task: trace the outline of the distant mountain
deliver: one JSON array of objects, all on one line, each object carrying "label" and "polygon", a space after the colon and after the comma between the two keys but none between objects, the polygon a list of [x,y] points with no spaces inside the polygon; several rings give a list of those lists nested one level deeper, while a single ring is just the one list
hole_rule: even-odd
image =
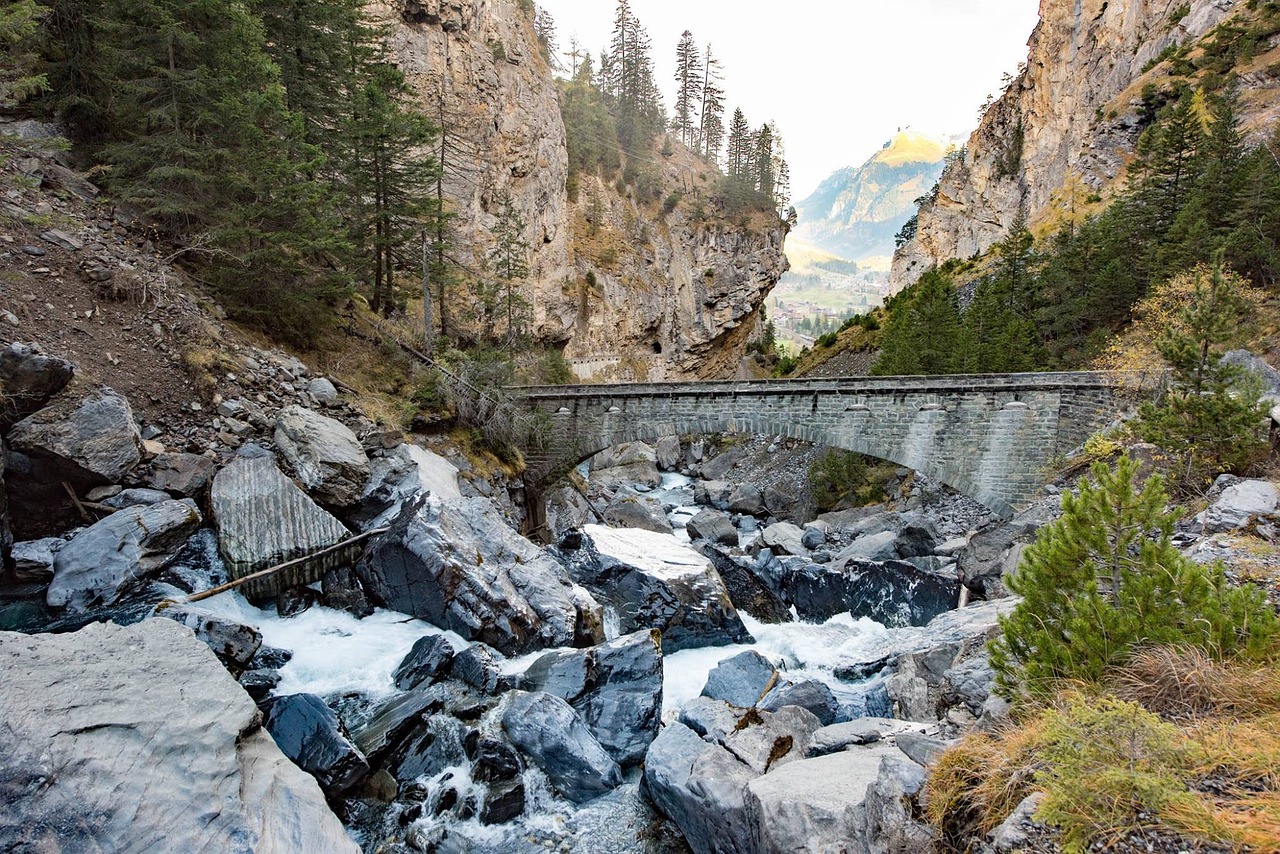
[{"label": "distant mountain", "polygon": [[860,167],[846,167],[829,176],[811,196],[798,204],[799,225],[795,237],[835,255],[861,263],[864,267],[887,270],[895,248],[894,237],[901,227],[915,212],[914,200],[928,192],[941,175],[944,158],[949,146],[946,141],[910,131],[900,131]]}]

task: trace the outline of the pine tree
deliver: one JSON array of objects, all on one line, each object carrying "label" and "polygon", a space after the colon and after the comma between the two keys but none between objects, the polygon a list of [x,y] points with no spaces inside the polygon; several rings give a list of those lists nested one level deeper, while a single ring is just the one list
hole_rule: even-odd
[{"label": "pine tree", "polygon": [[1193,644],[1225,658],[1243,650],[1257,652],[1276,635],[1277,621],[1258,590],[1230,588],[1221,565],[1207,568],[1184,557],[1171,540],[1176,516],[1165,511],[1168,501],[1161,478],[1157,474],[1138,484],[1139,463],[1126,456],[1112,469],[1102,462],[1092,466],[1092,480],[1081,479],[1077,494],[1064,494],[1062,517],[1040,530],[1007,585],[1023,598],[1007,618],[1001,618],[1001,634],[988,645],[999,690],[1013,697],[1024,690],[1035,694],[1051,690],[1059,679],[1099,680],[1108,668],[1123,663],[1139,645]]},{"label": "pine tree", "polygon": [[705,52],[704,73],[701,90],[702,100],[699,110],[700,120],[698,140],[702,154],[714,163],[719,160],[721,148],[724,142],[725,130],[723,119],[725,107],[725,92],[723,88],[722,67],[719,61],[713,55],[711,45],[707,44]]},{"label": "pine tree", "polygon": [[919,281],[892,301],[889,307],[890,318],[885,328],[881,354],[873,372],[878,375],[907,375],[952,373],[958,368],[960,318],[956,290],[950,277],[934,268],[924,274]]},{"label": "pine tree", "polygon": [[1186,486],[1200,485],[1221,472],[1241,473],[1265,454],[1267,448],[1262,428],[1266,418],[1259,383],[1239,366],[1223,362],[1225,344],[1238,337],[1242,318],[1248,312],[1243,292],[1247,285],[1237,274],[1222,270],[1221,260],[1211,267],[1200,267],[1186,275],[1193,277],[1194,295],[1181,314],[1181,323],[1171,326],[1157,345],[1172,374],[1171,387],[1160,402],[1143,404],[1137,431],[1147,440],[1183,457]]},{"label": "pine tree", "polygon": [[499,200],[499,213],[493,230],[494,246],[489,255],[490,264],[497,279],[497,287],[487,304],[502,311],[505,321],[505,339],[509,346],[525,336],[528,327],[530,305],[521,292],[520,283],[527,278],[529,245],[524,236],[526,225],[516,209],[510,194],[504,191]]},{"label": "pine tree", "polygon": [[775,171],[773,127],[767,123],[760,127],[753,137],[754,146],[751,155],[751,178],[756,191],[762,196],[771,200],[774,194],[776,175]]},{"label": "pine tree", "polygon": [[740,181],[748,180],[751,163],[752,152],[751,147],[751,129],[742,111],[739,107],[734,112],[728,135],[728,139],[726,155],[727,159],[727,173],[730,178]]},{"label": "pine tree", "polygon": [[697,111],[703,99],[704,69],[697,45],[690,31],[685,29],[677,46],[677,67],[675,76],[677,87],[674,116],[672,126],[678,133],[682,142],[688,147],[692,147],[694,140],[694,132],[698,125]]},{"label": "pine tree", "polygon": [[47,75],[37,69],[37,55],[33,38],[38,29],[41,10],[35,0],[12,0],[0,9],[0,46],[4,47],[10,60],[0,69],[0,108],[11,108],[49,87]]},{"label": "pine tree", "polygon": [[558,48],[555,21],[550,12],[541,6],[535,6],[534,31],[544,57],[553,70],[562,70],[558,57]]}]

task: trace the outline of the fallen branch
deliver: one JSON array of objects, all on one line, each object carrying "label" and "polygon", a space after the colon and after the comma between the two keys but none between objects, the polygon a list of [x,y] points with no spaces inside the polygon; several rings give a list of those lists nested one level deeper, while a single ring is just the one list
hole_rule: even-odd
[{"label": "fallen branch", "polygon": [[76,494],[74,490],[67,481],[63,481],[62,486],[70,498],[83,521],[92,523],[94,520]]},{"label": "fallen branch", "polygon": [[371,530],[315,552],[234,580],[206,591],[190,595],[184,601],[188,603],[194,603],[237,588],[249,582],[271,576],[284,570],[325,556],[391,530],[388,526]]}]

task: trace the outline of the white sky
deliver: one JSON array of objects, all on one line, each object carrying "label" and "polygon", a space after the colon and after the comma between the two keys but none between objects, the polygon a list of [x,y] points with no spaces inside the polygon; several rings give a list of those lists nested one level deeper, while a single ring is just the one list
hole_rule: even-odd
[{"label": "white sky", "polygon": [[[861,164],[902,126],[933,134],[967,134],[976,126],[978,110],[988,94],[1000,91],[1001,75],[1026,59],[1026,43],[1037,20],[1038,0],[788,0],[766,3],[737,0],[632,0],[632,9],[652,38],[659,85],[663,87],[668,112],[673,102],[676,45],[682,31],[689,28],[700,45],[710,42],[724,69],[729,114],[740,105],[753,127],[774,119],[785,139],[795,200],[807,197],[828,174],[843,166]],[[536,0],[555,18],[561,50],[567,50],[573,35],[596,56],[608,40],[616,3],[611,0]]]}]

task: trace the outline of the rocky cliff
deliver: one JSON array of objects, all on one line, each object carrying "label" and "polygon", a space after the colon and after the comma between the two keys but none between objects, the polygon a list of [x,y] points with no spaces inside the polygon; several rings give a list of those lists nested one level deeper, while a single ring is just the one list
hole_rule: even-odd
[{"label": "rocky cliff", "polygon": [[[442,87],[447,140],[445,193],[455,215],[455,258],[474,275],[482,276],[503,194],[508,192],[526,227],[530,274],[524,294],[533,307],[534,334],[542,343],[562,348],[581,377],[689,378],[731,376],[737,370],[760,306],[785,269],[782,225],[766,217],[720,224],[694,223],[685,204],[668,213],[656,203],[639,203],[630,191],[587,180],[577,203],[571,205],[566,190],[568,160],[557,86],[534,35],[529,9],[519,0],[383,0],[376,13],[389,26],[392,50],[431,115],[439,115]],[[713,180],[707,166],[676,146],[675,155],[654,155],[664,195]],[[451,326],[471,335],[479,331],[465,291],[459,288],[449,305]]]},{"label": "rocky cliff", "polygon": [[[1039,24],[1031,36],[1027,65],[989,109],[969,139],[964,154],[943,174],[936,200],[921,207],[917,237],[897,251],[892,269],[895,289],[912,283],[932,265],[981,253],[1003,237],[1021,211],[1033,225],[1050,217],[1056,206],[1077,206],[1096,193],[1104,198],[1122,172],[1146,123],[1141,92],[1146,83],[1165,84],[1171,72],[1166,49],[1173,45],[1193,45],[1231,15],[1247,13],[1245,0],[1041,0]],[[1246,126],[1259,133],[1276,100],[1254,95],[1274,88],[1275,38],[1258,48],[1241,75]]]}]

